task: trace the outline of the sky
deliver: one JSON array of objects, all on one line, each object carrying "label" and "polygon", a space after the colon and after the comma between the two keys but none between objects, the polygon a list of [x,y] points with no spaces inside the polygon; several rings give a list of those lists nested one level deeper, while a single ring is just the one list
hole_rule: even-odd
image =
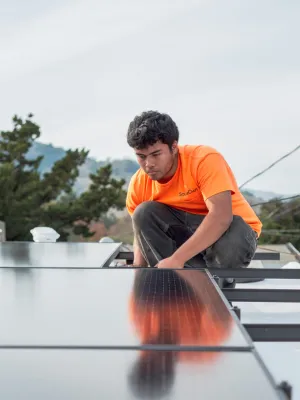
[{"label": "sky", "polygon": [[[42,130],[41,141],[65,148],[86,148],[95,159],[134,158],[133,150],[126,144],[126,133],[128,125],[135,115],[149,109],[167,113],[176,121],[180,131],[180,144],[205,144],[214,147],[222,153],[232,168],[239,185],[300,144],[300,54],[299,50],[300,28],[299,20],[300,4],[299,0],[172,0],[124,0],[27,0],[0,0],[0,130],[10,129],[13,114],[24,117],[31,112]],[[248,185],[251,188],[285,194],[300,193],[300,150]]]}]

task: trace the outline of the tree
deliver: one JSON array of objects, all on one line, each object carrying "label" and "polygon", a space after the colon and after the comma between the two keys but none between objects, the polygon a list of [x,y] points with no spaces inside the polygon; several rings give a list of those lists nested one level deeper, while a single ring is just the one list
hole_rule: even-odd
[{"label": "tree", "polygon": [[300,249],[300,198],[296,198],[290,201],[282,201],[279,199],[275,199],[261,206],[260,215],[263,225],[263,230],[260,239],[261,244],[269,243],[270,244],[283,244],[290,242],[298,249]]},{"label": "tree", "polygon": [[60,234],[60,240],[66,241],[70,233],[90,238],[93,234],[89,229],[89,223],[93,220],[100,219],[102,215],[112,208],[122,210],[125,205],[125,199],[126,193],[123,188],[125,181],[111,178],[112,168],[110,164],[98,169],[95,173],[90,175],[91,183],[88,190],[78,196],[73,192],[73,186],[79,174],[79,168],[86,160],[89,152],[84,149],[68,150],[63,158],[55,162],[50,172],[41,175],[38,170],[43,156],[33,159],[29,159],[27,154],[34,141],[41,136],[40,127],[31,120],[34,115],[30,114],[24,122],[19,116],[13,117],[13,130],[0,132],[0,186],[1,190],[0,203],[0,219],[6,223],[6,234],[7,240],[17,241],[32,240],[30,230],[37,226],[50,226]]}]

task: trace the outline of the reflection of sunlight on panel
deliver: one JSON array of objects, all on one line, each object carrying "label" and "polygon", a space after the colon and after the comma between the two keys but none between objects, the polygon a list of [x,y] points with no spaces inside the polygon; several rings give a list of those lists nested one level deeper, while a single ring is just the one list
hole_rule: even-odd
[{"label": "reflection of sunlight on panel", "polygon": [[100,268],[109,264],[110,259],[117,255],[121,243],[87,243],[65,242],[48,243],[20,242],[16,243],[12,242],[5,242],[0,244],[0,267],[10,267],[21,268],[25,267],[46,268]]},{"label": "reflection of sunlight on panel", "polygon": [[284,380],[288,381],[292,386],[293,390],[292,397],[293,400],[299,400],[300,396],[299,374],[300,352],[299,343],[295,343],[291,342],[287,343],[280,343],[276,342],[268,343],[261,343],[257,342],[255,345],[263,361],[276,381],[280,382]]},{"label": "reflection of sunlight on panel", "polygon": [[0,345],[10,344],[49,345],[86,345],[139,347],[143,345],[202,346],[213,346],[245,348],[250,346],[207,275],[200,271],[183,270],[177,278],[174,271],[153,269],[138,270],[128,269],[82,269],[78,274],[78,270],[37,268],[31,270],[35,290],[30,291],[26,280],[20,280],[20,286],[16,288],[14,271],[0,267],[0,280],[1,284],[0,301],[6,307],[0,308],[0,322],[6,329],[0,330]]},{"label": "reflection of sunlight on panel", "polygon": [[[8,350],[0,350],[1,361],[0,370],[2,381],[0,388],[0,397],[6,400],[41,399],[49,400],[54,399],[74,400],[89,399],[124,399],[143,398],[154,399],[163,398],[177,400],[200,398],[206,400],[227,398],[230,392],[230,400],[248,399],[251,392],[251,398],[271,400],[276,399],[270,383],[261,367],[254,359],[253,355],[248,353],[220,353],[218,361],[212,364],[198,363],[189,364],[177,361],[182,358],[180,352],[154,352],[155,371],[150,364],[145,365],[146,369],[139,369],[139,361],[142,355],[139,351],[132,351],[108,350],[96,352],[86,351],[54,351],[28,350],[24,351]],[[195,392],[201,396],[195,396]],[[164,397],[158,396],[164,393]]]}]

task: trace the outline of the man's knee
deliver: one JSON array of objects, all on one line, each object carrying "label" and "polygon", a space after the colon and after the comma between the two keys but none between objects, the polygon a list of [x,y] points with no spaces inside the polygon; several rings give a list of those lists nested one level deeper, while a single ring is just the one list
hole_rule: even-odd
[{"label": "man's knee", "polygon": [[149,222],[153,221],[154,216],[158,216],[160,213],[165,211],[166,206],[163,204],[158,202],[152,201],[145,201],[137,206],[134,212],[132,217],[135,228],[141,229],[150,224],[149,223]]},{"label": "man's knee", "polygon": [[255,232],[238,216],[234,216],[233,222],[227,232],[212,246],[207,249],[205,253],[205,258],[208,265],[216,267],[235,268],[247,267],[250,263],[255,253],[257,246],[257,242]]}]

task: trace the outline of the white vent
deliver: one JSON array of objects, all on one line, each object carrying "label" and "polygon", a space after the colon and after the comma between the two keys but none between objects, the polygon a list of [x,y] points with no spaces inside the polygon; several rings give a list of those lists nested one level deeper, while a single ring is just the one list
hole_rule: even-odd
[{"label": "white vent", "polygon": [[33,236],[33,241],[36,242],[51,242],[53,243],[57,241],[57,240],[60,236],[53,228],[49,227],[36,227],[30,231]]}]

